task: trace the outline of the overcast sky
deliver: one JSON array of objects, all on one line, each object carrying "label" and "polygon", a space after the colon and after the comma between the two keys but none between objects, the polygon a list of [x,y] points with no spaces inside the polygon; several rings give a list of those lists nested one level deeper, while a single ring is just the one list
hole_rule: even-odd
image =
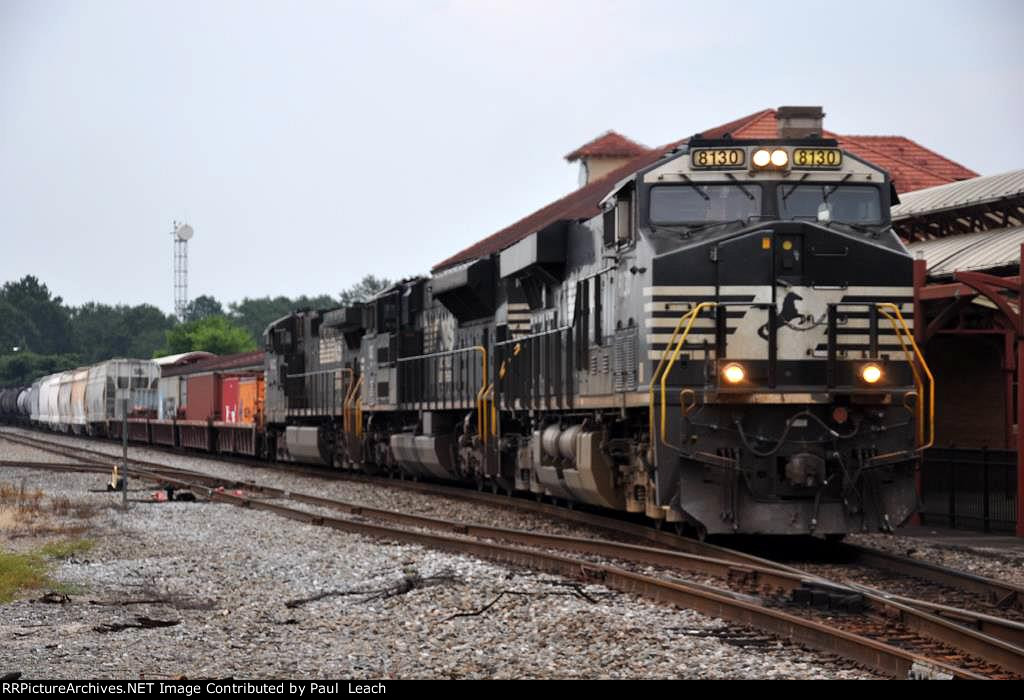
[{"label": "overcast sky", "polygon": [[0,0],[0,215],[3,223],[0,282],[34,273],[69,302],[152,303],[169,312],[173,306],[171,222],[186,219],[197,231],[190,248],[189,297],[207,293],[227,302],[247,296],[336,293],[369,272],[395,278],[424,272],[451,254],[575,188],[578,170],[561,160],[564,154],[611,127],[646,145],[659,145],[764,108],[788,104],[823,104],[827,128],[843,134],[902,134],[985,175],[1024,167],[1024,3],[1019,0],[839,2],[476,0],[329,2],[117,1]]}]

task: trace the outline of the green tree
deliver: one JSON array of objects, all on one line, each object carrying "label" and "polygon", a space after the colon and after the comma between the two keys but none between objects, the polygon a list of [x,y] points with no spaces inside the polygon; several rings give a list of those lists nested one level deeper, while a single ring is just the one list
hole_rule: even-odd
[{"label": "green tree", "polygon": [[230,318],[249,331],[254,338],[261,338],[268,325],[274,321],[300,308],[323,309],[338,307],[338,300],[328,294],[311,297],[303,295],[296,298],[291,298],[284,296],[272,297],[248,298],[230,304]]},{"label": "green tree", "polygon": [[264,331],[271,322],[289,313],[293,308],[294,301],[286,296],[268,297],[251,298],[245,297],[242,301],[231,303],[230,308],[231,318],[250,333],[255,338],[261,338]]},{"label": "green tree", "polygon": [[19,386],[29,384],[46,375],[75,368],[82,365],[79,358],[72,354],[39,355],[30,351],[21,351],[0,356],[0,386]]},{"label": "green tree", "polygon": [[91,302],[71,309],[71,326],[74,346],[85,362],[91,363],[116,357],[149,357],[165,342],[165,332],[174,326],[174,319],[153,306],[144,304],[135,306],[112,306]]},{"label": "green tree", "polygon": [[214,316],[225,316],[223,305],[213,297],[208,295],[201,295],[187,304],[183,313],[183,321],[187,322],[200,320]]},{"label": "green tree", "polygon": [[38,329],[32,320],[15,306],[4,299],[0,297],[0,355],[25,350],[29,343],[30,339],[35,342],[39,335]]},{"label": "green tree", "polygon": [[[5,283],[0,290],[0,303],[6,304],[6,309],[15,308],[22,317],[0,323],[4,333],[5,350],[17,345],[41,354],[66,353],[72,349],[69,324],[69,314],[60,296],[53,296],[47,286],[30,274],[18,281]],[[20,339],[10,345],[7,336],[12,334]],[[25,318],[32,322],[25,324]]]},{"label": "green tree", "polygon": [[176,326],[176,321],[173,315],[166,314],[158,308],[148,304],[142,304],[130,307],[118,307],[122,312],[131,340],[126,351],[127,357],[140,358],[152,357],[154,350],[160,347],[165,340],[166,332]]},{"label": "green tree", "polygon": [[368,274],[359,282],[340,292],[338,301],[340,306],[346,307],[369,300],[374,295],[394,284],[386,278],[378,278],[371,274]]},{"label": "green tree", "polygon": [[257,350],[257,345],[252,335],[244,328],[240,327],[224,316],[215,316],[196,321],[180,324],[165,333],[165,345],[154,353],[154,357],[194,351],[206,351],[218,354],[230,354]]}]

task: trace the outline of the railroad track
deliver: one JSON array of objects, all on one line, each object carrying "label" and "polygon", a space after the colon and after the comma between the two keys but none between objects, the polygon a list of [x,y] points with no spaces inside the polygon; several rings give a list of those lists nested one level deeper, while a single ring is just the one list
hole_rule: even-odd
[{"label": "railroad track", "polygon": [[[744,554],[714,547],[730,555],[731,559],[609,541],[549,535],[450,521],[368,507],[308,494],[261,486],[249,481],[234,481],[157,463],[131,460],[133,475],[201,493],[209,499],[277,513],[282,516],[350,532],[480,556],[495,561],[603,583],[612,588],[687,607],[842,656],[880,672],[900,677],[916,674],[960,678],[1017,678],[1024,675],[1024,650],[990,633],[1016,629],[1005,620],[986,620],[988,634],[979,633],[914,607],[914,601],[898,601],[879,593],[851,588],[796,570],[786,570],[763,560],[752,561]],[[79,468],[86,471],[108,471],[116,455],[3,433],[1,437],[33,447],[90,461]],[[359,521],[291,507],[284,500],[359,517]],[[666,576],[677,572],[714,578],[713,587]],[[261,494],[239,496],[217,489],[221,486]],[[30,464],[26,466],[73,469],[75,465]],[[656,567],[656,577],[643,573],[643,567]],[[691,547],[711,546],[686,540]]]}]

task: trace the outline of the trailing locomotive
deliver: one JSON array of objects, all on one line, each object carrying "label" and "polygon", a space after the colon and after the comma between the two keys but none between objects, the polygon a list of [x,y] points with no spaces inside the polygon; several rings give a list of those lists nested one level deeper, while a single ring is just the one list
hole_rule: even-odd
[{"label": "trailing locomotive", "polygon": [[708,534],[748,533],[841,535],[851,531],[889,529],[903,522],[917,507],[913,466],[932,436],[933,385],[913,338],[913,261],[890,227],[888,212],[896,197],[887,173],[820,138],[747,141],[693,139],[610,187],[598,216],[551,218],[499,251],[451,264],[430,277],[406,280],[351,308],[291,313],[266,329],[265,448],[269,457],[467,482],[633,512]]}]

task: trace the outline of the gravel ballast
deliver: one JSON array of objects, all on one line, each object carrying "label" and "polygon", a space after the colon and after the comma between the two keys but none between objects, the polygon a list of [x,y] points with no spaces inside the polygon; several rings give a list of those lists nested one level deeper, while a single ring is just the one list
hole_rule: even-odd
[{"label": "gravel ballast", "polygon": [[[88,503],[94,512],[85,522],[94,548],[55,565],[54,579],[73,588],[67,603],[36,602],[44,590],[0,606],[0,637],[5,651],[0,672],[21,671],[25,678],[322,677],[391,678],[875,678],[833,657],[799,648],[688,610],[678,610],[597,586],[436,551],[345,534],[223,504],[134,502],[127,514],[119,510],[120,494],[102,492],[105,477],[0,468],[0,482],[43,491],[47,498]],[[524,527],[508,521],[511,512],[360,484],[305,479],[318,485],[317,493],[355,500],[356,486],[371,505],[398,507],[391,499],[414,499],[417,511],[452,518],[451,509],[468,508],[465,519],[504,519],[505,526]],[[29,551],[55,538],[0,530],[5,550]],[[54,457],[0,440],[0,460],[48,460]],[[263,471],[245,475],[262,483],[305,488],[297,477]],[[152,459],[207,471],[212,461],[152,453]],[[547,530],[573,535],[574,529],[544,518],[533,518]],[[148,499],[152,487],[130,493],[133,499]],[[328,591],[336,594],[302,603]],[[226,471],[246,468],[221,464]]]}]

